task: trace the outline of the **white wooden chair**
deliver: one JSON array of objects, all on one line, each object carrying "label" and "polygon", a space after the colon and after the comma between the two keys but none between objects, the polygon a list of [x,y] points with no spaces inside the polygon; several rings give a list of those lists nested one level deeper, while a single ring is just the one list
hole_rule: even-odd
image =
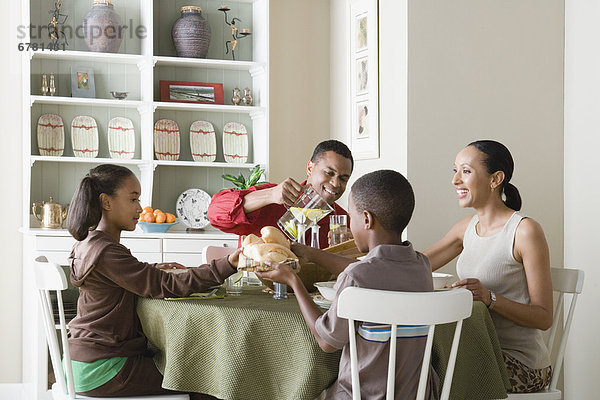
[{"label": "white wooden chair", "polygon": [[213,260],[221,258],[230,254],[236,251],[236,248],[232,247],[225,247],[208,245],[203,248],[201,255],[201,264],[208,264]]},{"label": "white wooden chair", "polygon": [[[100,399],[95,397],[80,396],[75,393],[67,334],[64,309],[62,298],[62,291],[68,288],[66,276],[58,264],[48,262],[47,257],[41,256],[35,259],[34,265],[35,285],[39,295],[42,316],[53,369],[56,380],[52,387],[52,396],[54,400],[81,399]],[[121,397],[112,397],[111,400],[189,400],[189,396],[185,394],[167,394],[164,395]],[[58,342],[50,294],[51,291],[55,291],[58,305],[61,338],[63,351],[64,371],[61,362],[60,346]]]},{"label": "white wooden chair", "polygon": [[564,359],[564,353],[571,325],[577,298],[582,291],[584,279],[584,271],[575,269],[551,268],[552,284],[554,291],[559,293],[556,310],[554,311],[553,322],[551,327],[547,345],[549,350],[552,351],[555,344],[555,338],[559,322],[563,316],[564,298],[564,294],[572,294],[568,311],[563,321],[563,329],[562,338],[558,346],[555,357],[551,362],[553,369],[553,375],[549,386],[544,390],[532,393],[508,393],[508,399],[519,400],[559,400],[563,397],[561,391],[556,388],[558,380]]},{"label": "white wooden chair", "polygon": [[[343,290],[338,300],[338,316],[349,320],[349,330],[353,400],[360,400],[360,389],[356,343],[355,321],[360,321],[385,324],[391,325],[391,331],[395,333],[397,325],[428,325],[429,328],[416,399],[420,400],[424,399],[429,369],[435,324],[457,322],[453,340],[448,364],[440,399],[446,400],[449,396],[462,326],[462,321],[470,316],[472,311],[472,295],[470,291],[463,289],[439,292],[399,292],[350,287]],[[396,346],[396,340],[391,340],[387,382],[387,400],[394,400]]]}]

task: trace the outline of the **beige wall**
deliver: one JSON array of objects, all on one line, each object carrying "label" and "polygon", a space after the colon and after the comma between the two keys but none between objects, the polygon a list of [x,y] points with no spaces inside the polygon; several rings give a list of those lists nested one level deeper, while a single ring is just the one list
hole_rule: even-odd
[{"label": "beige wall", "polygon": [[0,266],[0,281],[2,285],[0,292],[0,304],[2,304],[2,322],[0,326],[0,355],[0,383],[15,383],[21,381],[21,324],[22,270],[21,235],[17,232],[21,225],[22,196],[21,117],[21,58],[17,48],[17,36],[16,25],[20,18],[20,2],[10,2],[5,5],[7,20],[12,22],[0,25],[0,52],[3,56],[3,61],[0,65],[0,79],[3,96],[0,102],[0,121],[3,121],[0,135],[4,149],[0,158],[0,171],[2,171],[2,189],[0,193],[0,210],[2,210],[2,222],[0,232],[0,252],[2,259]]},{"label": "beige wall", "polygon": [[321,0],[278,0],[270,2],[270,171],[269,181],[277,183],[288,177],[301,181],[306,178],[306,166],[316,144],[329,138],[329,58],[329,2]]},{"label": "beige wall", "polygon": [[597,18],[600,13],[600,4],[596,1],[570,1],[566,3],[565,102],[565,267],[584,270],[585,276],[582,295],[579,297],[565,356],[565,399],[598,399],[597,379],[600,374],[600,344],[598,337],[600,322],[598,307],[600,303],[600,271],[598,257],[600,214],[600,187],[597,176],[598,164],[598,150],[600,146],[600,104],[597,99],[600,86],[600,53],[596,50],[600,29]]},{"label": "beige wall", "polygon": [[408,160],[408,175],[416,190],[417,205],[409,236],[418,248],[424,248],[440,238],[457,220],[473,211],[459,209],[455,192],[450,183],[455,155],[463,146],[476,139],[495,139],[507,145],[515,160],[515,173],[512,181],[520,190],[523,200],[523,212],[539,221],[544,228],[551,250],[552,265],[563,266],[563,32],[564,4],[562,0],[507,1],[479,0],[454,0],[450,2],[434,1],[409,1]]}]

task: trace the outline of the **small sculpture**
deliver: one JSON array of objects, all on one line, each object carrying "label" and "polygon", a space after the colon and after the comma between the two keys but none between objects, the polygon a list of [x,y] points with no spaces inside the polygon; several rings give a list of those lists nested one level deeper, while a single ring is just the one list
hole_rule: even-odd
[{"label": "small sculpture", "polygon": [[41,95],[46,96],[48,93],[49,89],[47,80],[47,76],[46,74],[42,74],[42,81],[40,89],[41,93]]},{"label": "small sculpture", "polygon": [[248,106],[252,105],[253,99],[251,95],[251,91],[249,88],[245,88],[244,90],[244,94],[243,101],[244,105]]},{"label": "small sculpture", "polygon": [[239,105],[242,99],[240,89],[236,87],[236,88],[233,89],[232,104],[237,106],[238,105]]},{"label": "small sculpture", "polygon": [[235,25],[236,21],[242,22],[242,20],[236,17],[232,18],[231,23],[228,19],[227,13],[231,9],[227,6],[223,5],[218,8],[218,10],[224,12],[224,16],[225,22],[231,29],[232,40],[225,41],[226,54],[229,54],[229,46],[231,46],[232,59],[235,60],[235,50],[237,46],[238,39],[241,39],[251,35],[249,29],[245,28],[240,31],[238,29]]},{"label": "small sculpture", "polygon": [[53,74],[50,74],[50,79],[48,89],[50,96],[54,96],[56,93],[55,78]]}]

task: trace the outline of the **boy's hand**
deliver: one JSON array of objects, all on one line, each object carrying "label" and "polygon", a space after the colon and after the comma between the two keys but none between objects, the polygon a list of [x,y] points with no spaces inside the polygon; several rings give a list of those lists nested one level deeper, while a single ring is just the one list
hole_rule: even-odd
[{"label": "boy's hand", "polygon": [[242,250],[242,248],[239,248],[233,253],[228,256],[228,261],[232,267],[236,268],[238,267],[239,257],[240,254]]},{"label": "boy's hand", "polygon": [[262,279],[270,280],[274,282],[286,284],[292,287],[292,283],[296,275],[293,269],[287,264],[278,263],[269,261],[264,261],[265,264],[272,268],[270,271],[262,272],[255,272],[258,277]]},{"label": "boy's hand", "polygon": [[311,247],[294,242],[292,242],[290,248],[291,246],[291,251],[299,258],[299,262],[300,264],[304,264],[312,261],[311,258],[310,253],[313,248]]}]

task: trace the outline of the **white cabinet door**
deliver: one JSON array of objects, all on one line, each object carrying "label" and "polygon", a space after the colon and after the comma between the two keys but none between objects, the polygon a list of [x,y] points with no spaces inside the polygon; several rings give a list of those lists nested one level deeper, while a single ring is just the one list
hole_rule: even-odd
[{"label": "white cabinet door", "polygon": [[163,262],[175,262],[179,263],[188,267],[196,267],[202,264],[201,253],[200,252],[196,253],[163,253]]},{"label": "white cabinet door", "polygon": [[237,239],[169,239],[163,239],[163,252],[168,253],[201,253],[203,248],[210,245],[211,246],[228,247],[237,248]]}]

